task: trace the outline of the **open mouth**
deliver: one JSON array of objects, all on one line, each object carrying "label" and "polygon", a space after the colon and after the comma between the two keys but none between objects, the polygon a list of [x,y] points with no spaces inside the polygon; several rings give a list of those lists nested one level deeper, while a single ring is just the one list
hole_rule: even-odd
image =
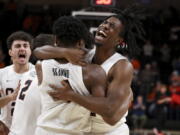
[{"label": "open mouth", "polygon": [[24,54],[19,54],[19,58],[21,58],[25,59],[26,57],[26,55]]},{"label": "open mouth", "polygon": [[104,31],[100,30],[97,32],[97,36],[99,36],[105,38],[107,37],[106,33]]}]

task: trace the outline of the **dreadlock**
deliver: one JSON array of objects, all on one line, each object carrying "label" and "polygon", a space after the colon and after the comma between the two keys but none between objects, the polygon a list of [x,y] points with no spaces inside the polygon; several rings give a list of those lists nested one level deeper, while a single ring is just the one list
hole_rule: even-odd
[{"label": "dreadlock", "polygon": [[138,5],[134,5],[122,11],[120,10],[114,10],[114,11],[116,14],[110,17],[114,17],[120,20],[124,26],[124,30],[119,34],[124,38],[124,41],[127,46],[126,47],[128,48],[118,48],[117,52],[122,52],[123,49],[127,49],[126,50],[130,56],[136,55],[140,53],[140,49],[137,44],[137,40],[144,40],[144,38],[145,32],[143,28],[141,20],[145,18],[144,13],[144,9],[139,7]]}]

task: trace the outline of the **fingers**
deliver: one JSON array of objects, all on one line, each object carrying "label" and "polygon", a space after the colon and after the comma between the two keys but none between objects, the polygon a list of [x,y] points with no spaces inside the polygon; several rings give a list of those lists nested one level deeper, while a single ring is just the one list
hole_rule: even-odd
[{"label": "fingers", "polygon": [[63,97],[61,91],[49,91],[48,94],[52,97],[54,101],[63,100]]},{"label": "fingers", "polygon": [[68,80],[64,80],[60,82],[64,87],[64,88],[68,88],[66,87],[70,86],[69,81]]},{"label": "fingers", "polygon": [[52,84],[49,84],[49,87],[55,90],[59,88],[58,87]]},{"label": "fingers", "polygon": [[64,80],[60,82],[62,83],[61,84],[65,87],[67,86],[67,82]]},{"label": "fingers", "polygon": [[78,64],[78,65],[82,66],[86,66],[88,64],[86,62],[82,60],[83,61],[79,61]]},{"label": "fingers", "polygon": [[19,80],[18,85],[16,89],[16,91],[19,91],[21,84]]},{"label": "fingers", "polygon": [[63,87],[58,87],[52,84],[49,84],[49,87],[54,90],[57,91],[62,91],[63,89]]},{"label": "fingers", "polygon": [[48,92],[48,93],[55,101],[60,100],[59,97],[58,93],[55,91],[51,92],[53,91]]},{"label": "fingers", "polygon": [[81,48],[82,51],[83,49],[84,55],[88,53],[89,51],[89,49],[85,48]]}]

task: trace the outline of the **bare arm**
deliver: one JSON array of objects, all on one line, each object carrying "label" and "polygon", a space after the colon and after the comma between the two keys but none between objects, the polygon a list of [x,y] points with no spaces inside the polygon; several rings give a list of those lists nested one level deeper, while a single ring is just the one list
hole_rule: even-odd
[{"label": "bare arm", "polygon": [[33,53],[34,54],[36,58],[41,59],[53,59],[64,58],[68,60],[70,62],[74,64],[81,65],[85,65],[84,59],[84,55],[87,53],[83,50],[79,49],[66,48],[50,46],[46,45],[46,46],[39,47],[34,50]]},{"label": "bare arm", "polygon": [[127,62],[123,61],[120,61],[120,62],[115,65],[117,66],[114,66],[112,72],[111,70],[110,74],[112,78],[112,81],[110,82],[109,83],[107,91],[107,96],[105,97],[97,97],[87,96],[85,97],[81,95],[75,94],[73,94],[71,95],[69,100],[71,100],[81,105],[90,110],[99,114],[103,117],[109,119],[111,119],[111,123],[112,125],[116,123],[118,120],[122,118],[122,117],[126,112],[127,111],[132,100],[132,92],[130,87],[132,78],[133,76],[133,69],[131,64]]},{"label": "bare arm", "polygon": [[[132,100],[132,92],[130,87],[133,74],[133,69],[131,64],[126,61],[119,61],[113,68],[110,72],[109,75],[108,80],[109,78],[107,93],[108,94],[104,97],[90,96],[85,96],[77,94],[72,91],[68,93],[65,94],[62,90],[63,89],[56,90],[61,93],[56,93],[56,99],[66,100],[70,100],[75,102],[94,112],[99,114],[103,117],[106,122],[110,120],[112,125],[116,123],[126,112],[127,111]],[[98,77],[98,74],[95,76]],[[96,87],[93,89],[97,89]],[[111,80],[109,79],[112,78]]]}]

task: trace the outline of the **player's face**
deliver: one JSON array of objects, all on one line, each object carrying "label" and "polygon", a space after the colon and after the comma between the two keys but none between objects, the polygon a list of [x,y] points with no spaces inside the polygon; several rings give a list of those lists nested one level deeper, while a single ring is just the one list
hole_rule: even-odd
[{"label": "player's face", "polygon": [[9,55],[10,55],[13,62],[14,63],[16,63],[22,65],[27,64],[29,60],[31,53],[30,43],[27,41],[20,40],[17,40],[13,41],[11,49],[9,51]]},{"label": "player's face", "polygon": [[119,35],[120,31],[123,29],[123,25],[120,20],[114,17],[110,17],[101,24],[100,25],[97,30],[95,37],[95,43],[98,45],[104,45],[108,46],[106,45],[113,47],[119,44],[119,43],[122,39]]}]

